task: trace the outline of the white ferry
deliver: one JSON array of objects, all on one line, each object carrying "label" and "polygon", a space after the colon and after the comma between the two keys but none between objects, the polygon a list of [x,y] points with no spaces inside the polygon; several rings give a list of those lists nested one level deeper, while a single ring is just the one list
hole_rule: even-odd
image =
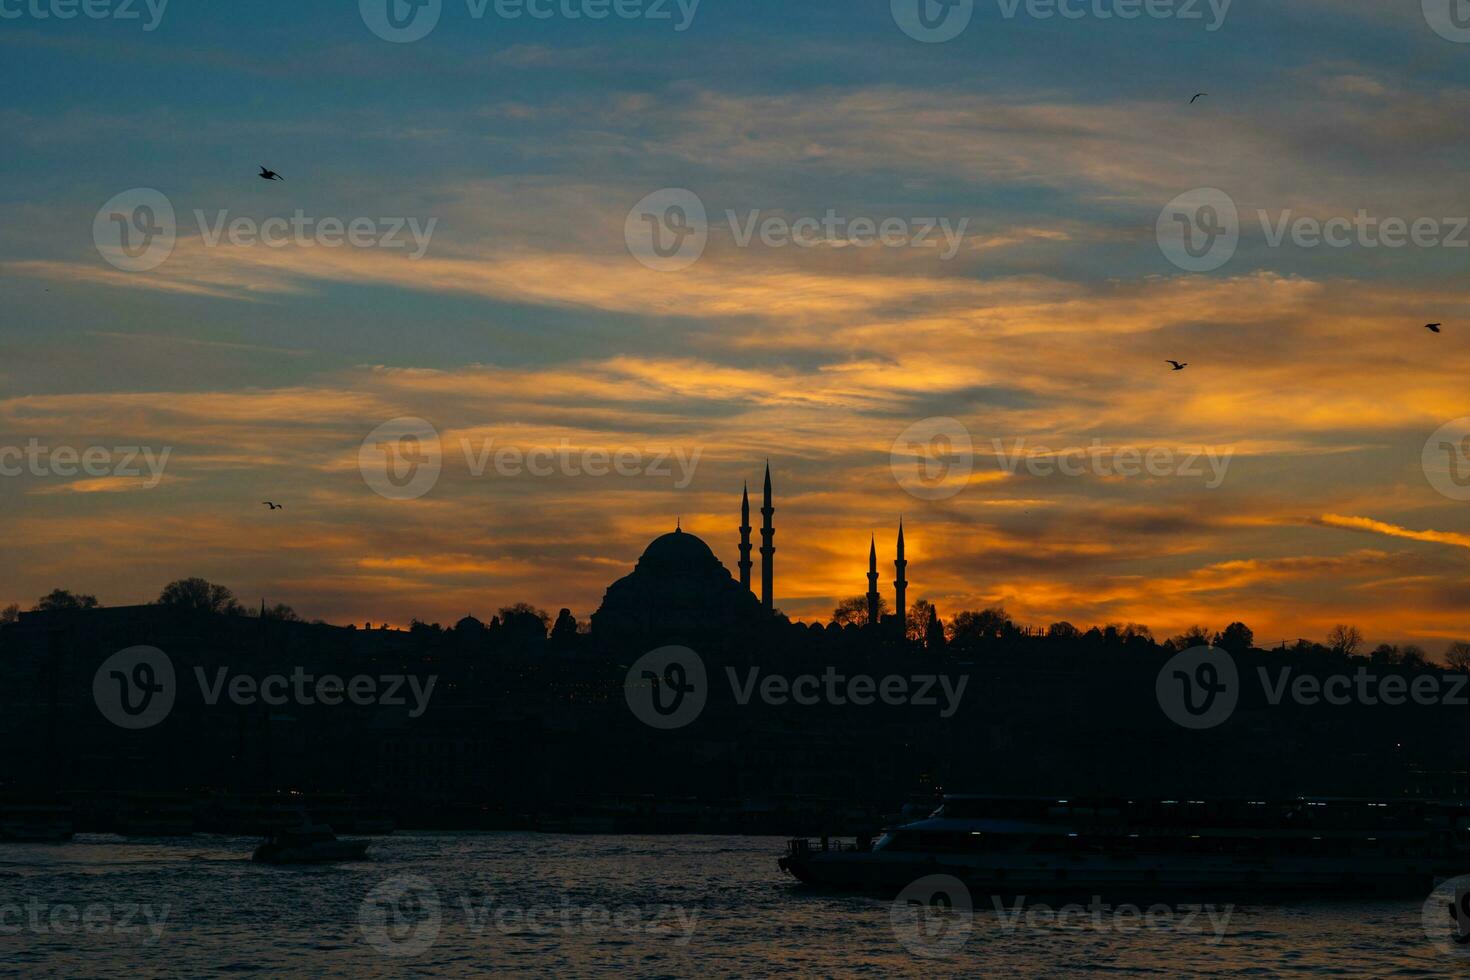
[{"label": "white ferry", "polygon": [[1102,800],[952,795],[927,818],[892,827],[873,846],[792,840],[779,867],[807,884],[892,892],[928,875],[950,875],[963,881],[973,893],[996,894],[1290,893],[1328,898],[1356,892],[1426,894],[1438,881],[1470,872],[1470,805],[1439,802],[1312,798],[1288,800]]}]

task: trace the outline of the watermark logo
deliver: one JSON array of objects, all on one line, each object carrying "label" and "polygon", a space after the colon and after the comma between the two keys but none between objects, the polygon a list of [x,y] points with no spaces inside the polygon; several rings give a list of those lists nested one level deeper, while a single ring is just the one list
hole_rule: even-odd
[{"label": "watermark logo", "polygon": [[393,500],[413,500],[424,496],[436,485],[442,470],[442,446],[438,432],[429,421],[415,417],[400,417],[384,423],[373,430],[364,440],[360,447],[358,457],[359,470],[368,486],[382,497]]},{"label": "watermark logo", "polygon": [[899,486],[916,498],[933,501],[948,499],[965,489],[974,470],[973,441],[967,428],[958,420],[947,417],[931,417],[915,423],[903,431],[893,443],[890,453],[890,469]]},{"label": "watermark logo", "polygon": [[127,272],[149,271],[163,264],[171,255],[175,246],[177,231],[175,212],[169,199],[159,191],[149,188],[135,188],[120,193],[108,200],[96,214],[93,226],[93,241],[101,257],[114,267]]},{"label": "watermark logo", "polygon": [[420,40],[426,36],[436,27],[442,12],[442,0],[359,0],[360,15],[368,29],[381,39],[394,43],[408,43]]},{"label": "watermark logo", "polygon": [[634,663],[626,675],[624,689],[629,708],[639,720],[656,729],[671,730],[684,727],[696,720],[704,709],[709,693],[705,666],[701,657],[691,649],[680,646],[666,646],[645,654]]},{"label": "watermark logo", "polygon": [[624,238],[630,254],[647,268],[661,272],[679,271],[693,265],[703,254],[709,240],[709,224],[704,202],[690,190],[679,188],[664,188],[645,197],[631,209],[625,221]]},{"label": "watermark logo", "polygon": [[914,40],[925,43],[942,43],[956,38],[968,28],[974,14],[975,0],[891,0],[891,10],[894,21],[903,32]]},{"label": "watermark logo", "polygon": [[165,720],[173,707],[177,692],[174,669],[171,659],[162,651],[152,646],[134,646],[115,653],[102,663],[94,675],[92,688],[94,700],[103,716],[120,728],[134,730],[150,728]]},{"label": "watermark logo", "polygon": [[1163,712],[1173,721],[1186,729],[1199,730],[1210,729],[1222,724],[1233,714],[1240,697],[1240,681],[1235,661],[1227,651],[1209,646],[1200,646],[1181,651],[1166,662],[1156,678],[1156,695]]},{"label": "watermark logo", "polygon": [[954,955],[968,943],[973,928],[974,910],[969,890],[960,879],[947,875],[931,875],[913,882],[903,889],[890,906],[890,923],[895,938],[914,955],[928,959],[938,959]]},{"label": "watermark logo", "polygon": [[1156,238],[1162,253],[1175,266],[1187,272],[1209,272],[1224,266],[1235,254],[1240,240],[1240,226],[1238,209],[1230,196],[1217,188],[1200,188],[1178,195],[1161,212],[1156,225]]},{"label": "watermark logo", "polygon": [[1470,959],[1470,876],[1459,876],[1440,883],[1432,891],[1422,907],[1421,920],[1425,934],[1440,951],[1454,958],[1463,960]]},{"label": "watermark logo", "polygon": [[438,939],[442,922],[441,902],[437,891],[429,880],[421,876],[400,876],[383,881],[371,890],[359,907],[358,917],[360,930],[367,943],[379,952],[389,957],[402,958],[418,956],[430,949]]},{"label": "watermark logo", "polygon": [[1421,458],[1423,472],[1431,486],[1442,495],[1456,501],[1470,501],[1470,417],[1461,417],[1443,425],[1431,435],[1424,445]]},{"label": "watermark logo", "polygon": [[1428,24],[1439,36],[1456,43],[1470,43],[1470,0],[1422,0],[1423,15]]}]

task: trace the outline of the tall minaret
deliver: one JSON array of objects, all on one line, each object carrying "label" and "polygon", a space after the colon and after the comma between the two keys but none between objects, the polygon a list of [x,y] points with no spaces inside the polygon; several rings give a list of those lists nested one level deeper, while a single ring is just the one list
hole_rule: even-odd
[{"label": "tall minaret", "polygon": [[769,463],[767,461],[764,485],[764,502],[761,510],[763,517],[761,554],[762,558],[762,604],[767,613],[774,610],[773,592],[774,556],[775,548],[773,543],[774,531],[772,520],[774,509],[772,502],[772,488]]},{"label": "tall minaret", "polygon": [[896,573],[895,585],[897,609],[896,614],[898,620],[900,633],[904,633],[907,612],[906,599],[906,591],[907,587],[905,550],[902,520],[900,520],[897,542],[897,556],[895,561]]},{"label": "tall minaret", "polygon": [[749,592],[751,585],[751,571],[752,567],[751,554],[752,546],[751,539],[750,512],[747,481],[743,490],[741,510],[741,523],[740,530],[741,538],[739,547],[740,557],[739,565],[741,586]]},{"label": "tall minaret", "polygon": [[870,548],[869,569],[867,575],[869,586],[867,597],[869,620],[869,624],[878,625],[880,618],[880,595],[878,590],[879,574],[877,568],[875,537],[870,540]]}]

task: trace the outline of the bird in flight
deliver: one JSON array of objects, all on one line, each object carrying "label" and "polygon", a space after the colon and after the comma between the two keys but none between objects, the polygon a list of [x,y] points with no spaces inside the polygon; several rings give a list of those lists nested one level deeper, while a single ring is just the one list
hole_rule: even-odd
[{"label": "bird in flight", "polygon": [[1206,97],[1208,93],[1201,92],[1194,95],[1190,101],[1191,105],[1195,103],[1198,99],[1202,97]]},{"label": "bird in flight", "polygon": [[261,165],[258,176],[262,179],[269,180],[285,180],[279,174]]},{"label": "bird in flight", "polygon": [[270,501],[261,502],[271,510],[283,509],[283,506]]},{"label": "bird in flight", "polygon": [[1431,323],[1426,325],[1426,329],[1436,334],[1441,333],[1442,323]]},{"label": "bird in flight", "polygon": [[1166,363],[1173,365],[1172,370],[1177,372],[1185,369],[1188,365],[1188,363],[1183,363],[1173,360],[1166,360]]}]

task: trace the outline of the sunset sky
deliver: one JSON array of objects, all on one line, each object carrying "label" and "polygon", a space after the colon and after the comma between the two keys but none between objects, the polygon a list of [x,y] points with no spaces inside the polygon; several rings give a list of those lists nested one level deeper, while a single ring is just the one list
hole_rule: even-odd
[{"label": "sunset sky", "polygon": [[[1237,0],[1222,20],[1201,0],[1201,19],[1053,17],[982,0],[954,40],[924,44],[900,30],[888,0],[814,3],[702,0],[689,23],[672,0],[669,18],[508,19],[447,0],[434,30],[411,44],[380,39],[355,3],[168,4],[159,21],[43,18],[11,0],[1,21],[0,465],[5,447],[168,449],[162,476],[44,472],[0,477],[0,607],[66,586],[116,605],[151,601],[168,580],[195,574],[328,622],[454,620],[521,600],[586,618],[650,540],[682,519],[734,573],[741,481],[757,487],[768,456],[776,486],[777,604],[794,618],[826,618],[838,600],[863,592],[870,533],[890,600],[894,531],[905,520],[911,598],[930,598],[943,615],[1000,604],[1022,624],[1142,622],[1160,637],[1243,619],[1263,646],[1356,623],[1371,642],[1419,643],[1435,654],[1470,634],[1470,507],[1422,457],[1431,434],[1470,413],[1470,45],[1440,36],[1415,0]],[[1161,251],[1155,228],[1171,199],[1201,187],[1222,189],[1240,209],[1240,248],[1222,268],[1187,273]],[[435,224],[425,249],[353,245],[209,243],[217,219],[291,217]],[[739,240],[757,218],[938,219],[965,230],[958,248],[856,247],[838,236],[800,246]],[[401,416],[427,419],[443,441],[443,474],[420,499],[384,498],[365,481],[358,452],[374,429]],[[624,228],[639,201],[671,187],[694,193],[709,213],[708,247],[690,267],[659,272],[631,255]],[[145,272],[115,268],[93,237],[99,208],[135,187],[160,191],[177,213],[177,243],[165,263]],[[471,447],[568,447],[698,460],[686,487],[676,458],[668,475],[473,474]],[[1224,476],[1007,471],[993,441],[1008,451],[1091,449],[1231,454]],[[974,471],[958,494],[937,500],[906,491],[894,442],[913,424],[955,418],[974,439]],[[1358,216],[1435,222],[1445,244],[1270,245],[1280,221]]]}]

